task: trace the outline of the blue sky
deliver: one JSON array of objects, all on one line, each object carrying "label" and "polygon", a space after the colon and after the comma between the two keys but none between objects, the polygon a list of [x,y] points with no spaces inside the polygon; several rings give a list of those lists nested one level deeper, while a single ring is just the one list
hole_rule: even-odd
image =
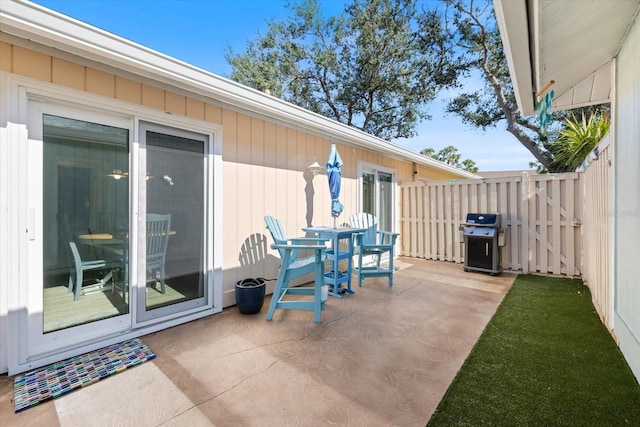
[{"label": "blue sky", "polygon": [[[237,52],[243,51],[247,41],[266,31],[268,19],[282,19],[290,13],[285,7],[286,0],[35,0],[34,2],[178,59],[225,77],[229,76],[230,68],[224,57],[228,47]],[[504,127],[484,132],[466,127],[457,117],[444,115],[444,101],[438,101],[428,108],[433,118],[420,124],[418,130],[418,136],[411,139],[393,141],[411,150],[419,151],[430,146],[437,151],[449,145],[457,147],[462,159],[473,159],[481,171],[529,169],[528,162],[536,160]],[[346,1],[340,0],[318,0],[326,16],[341,13]],[[441,98],[448,98],[444,93]]]}]

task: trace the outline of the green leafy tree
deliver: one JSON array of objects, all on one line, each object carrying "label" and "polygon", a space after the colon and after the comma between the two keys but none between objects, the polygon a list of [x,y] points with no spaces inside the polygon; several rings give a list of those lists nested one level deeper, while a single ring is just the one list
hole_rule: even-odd
[{"label": "green leafy tree", "polygon": [[[464,91],[449,101],[446,112],[459,116],[466,125],[485,130],[490,127],[495,127],[499,124],[506,124],[506,128],[538,161],[532,164],[540,171],[562,172],[562,162],[556,162],[553,141],[564,127],[564,120],[569,113],[565,112],[553,112],[552,121],[545,133],[538,124],[535,116],[527,117],[519,113],[492,5],[489,0],[478,2],[471,0],[444,0],[449,6],[449,21],[456,30],[457,38],[456,43],[463,55],[467,74],[476,73],[480,75],[484,85],[476,91]],[[601,112],[608,110],[608,105],[588,107],[584,111]]]},{"label": "green leafy tree", "polygon": [[561,171],[574,171],[596,146],[601,139],[609,132],[610,126],[610,122],[605,118],[600,117],[594,114],[587,119],[583,112],[580,119],[573,115],[565,121],[566,127],[560,131],[558,138],[552,144],[550,149],[554,156],[554,169]]},{"label": "green leafy tree", "polygon": [[453,146],[447,146],[436,153],[434,149],[430,148],[426,148],[420,151],[420,154],[430,157],[448,164],[457,168],[465,170],[472,173],[478,173],[478,168],[473,160],[467,159],[460,161],[461,156],[458,152],[457,148]]},{"label": "green leafy tree", "polygon": [[437,154],[433,148],[426,148],[422,150],[419,153],[425,156],[431,157],[437,159]]},{"label": "green leafy tree", "polygon": [[478,172],[478,168],[473,160],[469,159],[466,159],[461,162],[461,167],[462,169],[475,174]]},{"label": "green leafy tree", "polygon": [[417,10],[415,0],[354,0],[339,17],[323,17],[316,0],[302,0],[287,5],[294,15],[283,21],[270,21],[267,34],[247,43],[246,52],[237,54],[229,50],[225,56],[232,68],[231,79],[261,90],[268,90],[272,95],[387,140],[416,136],[416,124],[430,117],[425,107],[436,97],[440,89],[455,87],[460,64],[451,50],[450,37],[444,26],[443,14],[436,10]]}]

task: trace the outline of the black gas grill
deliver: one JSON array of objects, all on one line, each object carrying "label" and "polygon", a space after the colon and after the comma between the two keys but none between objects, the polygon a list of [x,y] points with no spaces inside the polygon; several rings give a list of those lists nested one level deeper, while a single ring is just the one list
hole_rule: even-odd
[{"label": "black gas grill", "polygon": [[502,236],[503,231],[501,228],[501,214],[468,213],[465,221],[461,227],[463,234],[465,249],[464,271],[476,270],[490,273],[494,275],[502,271],[499,245],[499,241]]}]

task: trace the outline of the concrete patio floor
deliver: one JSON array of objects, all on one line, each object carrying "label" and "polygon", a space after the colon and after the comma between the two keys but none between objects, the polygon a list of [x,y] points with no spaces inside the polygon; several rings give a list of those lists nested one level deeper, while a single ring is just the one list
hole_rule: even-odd
[{"label": "concrete patio floor", "polygon": [[0,376],[0,425],[69,426],[129,425],[134,426],[299,426],[424,426],[517,275],[510,273],[493,276],[484,273],[464,272],[460,264],[401,258],[393,287],[387,287],[385,279],[367,279],[357,293],[340,299],[329,297],[320,325],[313,322],[313,312],[277,310],[272,322],[265,320],[269,296],[260,314],[243,316],[235,307],[226,308],[222,313],[142,337],[143,341],[156,353],[156,359],[55,400],[47,402],[17,414],[13,410],[13,377]]}]

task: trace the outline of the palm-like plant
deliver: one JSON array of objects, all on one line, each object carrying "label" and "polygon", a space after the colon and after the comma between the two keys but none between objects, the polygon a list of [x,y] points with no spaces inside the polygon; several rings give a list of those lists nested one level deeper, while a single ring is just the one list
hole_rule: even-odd
[{"label": "palm-like plant", "polygon": [[610,122],[602,116],[590,115],[588,120],[583,112],[580,120],[573,115],[565,121],[566,128],[561,131],[557,139],[550,145],[550,151],[553,153],[555,170],[560,171],[575,171],[575,170],[608,132],[610,127]]}]

